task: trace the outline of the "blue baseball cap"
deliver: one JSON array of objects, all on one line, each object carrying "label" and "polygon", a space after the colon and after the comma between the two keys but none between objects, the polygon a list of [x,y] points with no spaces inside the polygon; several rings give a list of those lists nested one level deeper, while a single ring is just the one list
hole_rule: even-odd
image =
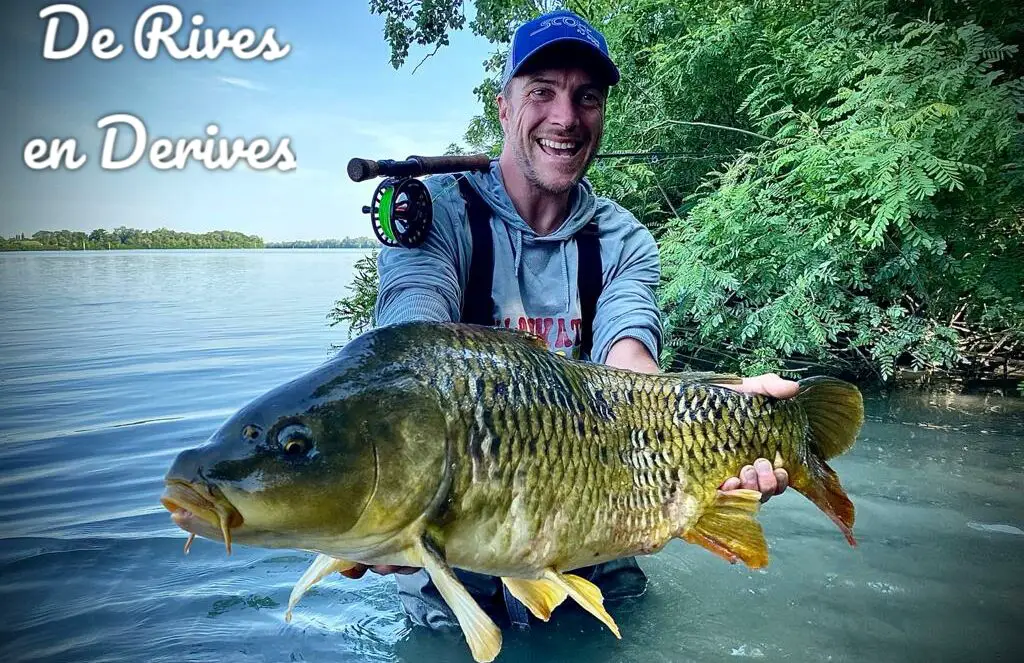
[{"label": "blue baseball cap", "polygon": [[619,71],[609,56],[605,37],[582,18],[571,11],[559,10],[538,17],[520,26],[514,34],[501,82],[501,89],[520,71],[527,60],[546,48],[555,44],[571,44],[584,47],[586,52],[593,55],[593,65],[603,76],[607,85],[614,85],[620,80]]}]

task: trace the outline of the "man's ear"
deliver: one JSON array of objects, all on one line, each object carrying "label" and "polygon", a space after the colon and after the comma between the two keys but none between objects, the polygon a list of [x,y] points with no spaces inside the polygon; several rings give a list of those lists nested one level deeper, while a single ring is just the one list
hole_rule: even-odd
[{"label": "man's ear", "polygon": [[505,92],[503,91],[497,95],[496,100],[499,121],[504,129],[507,123],[509,114],[511,110],[510,104],[505,96]]}]

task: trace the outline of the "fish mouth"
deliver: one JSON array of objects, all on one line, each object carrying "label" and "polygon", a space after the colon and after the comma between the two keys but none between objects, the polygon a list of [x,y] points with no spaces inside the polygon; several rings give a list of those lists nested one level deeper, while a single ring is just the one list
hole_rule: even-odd
[{"label": "fish mouth", "polygon": [[171,514],[172,522],[191,534],[184,547],[187,555],[196,534],[215,540],[218,535],[224,540],[227,554],[231,553],[231,530],[240,527],[244,521],[240,513],[215,488],[178,479],[168,479],[160,502]]}]

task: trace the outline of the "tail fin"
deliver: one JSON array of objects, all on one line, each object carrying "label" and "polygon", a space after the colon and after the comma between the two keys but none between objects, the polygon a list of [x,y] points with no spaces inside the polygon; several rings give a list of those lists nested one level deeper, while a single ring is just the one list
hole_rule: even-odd
[{"label": "tail fin", "polygon": [[791,486],[810,500],[835,522],[852,546],[856,545],[852,530],[854,522],[854,506],[843,489],[835,472],[825,461],[849,450],[853,445],[864,420],[863,397],[854,385],[830,377],[813,377],[800,381],[800,389],[794,401],[804,410],[808,422],[807,445],[805,462],[789,470]]}]

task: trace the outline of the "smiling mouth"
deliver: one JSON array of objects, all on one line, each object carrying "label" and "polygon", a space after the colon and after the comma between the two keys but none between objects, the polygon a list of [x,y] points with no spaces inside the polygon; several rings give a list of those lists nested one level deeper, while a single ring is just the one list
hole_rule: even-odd
[{"label": "smiling mouth", "polygon": [[544,138],[540,138],[535,141],[540,148],[545,154],[558,158],[571,158],[576,156],[581,150],[583,146],[583,141],[561,140],[553,140]]}]

